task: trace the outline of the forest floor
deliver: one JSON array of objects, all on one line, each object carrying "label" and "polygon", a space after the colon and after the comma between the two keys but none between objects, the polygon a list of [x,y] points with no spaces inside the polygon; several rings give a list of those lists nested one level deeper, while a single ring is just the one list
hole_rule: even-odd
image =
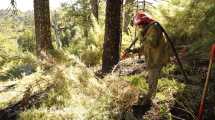
[{"label": "forest floor", "polygon": [[[172,119],[179,120],[191,120],[195,118],[198,109],[204,81],[208,61],[196,60],[192,60],[192,64],[188,61],[184,60],[185,69],[189,76],[189,81],[184,81],[184,79],[177,67],[173,64],[166,67],[162,70],[162,76],[158,84],[158,91],[156,97],[153,101],[152,106],[143,105],[138,102],[140,97],[145,95],[147,91],[146,73],[144,61],[134,57],[121,62],[110,75],[102,79],[98,78],[94,75],[93,69],[85,67],[78,59],[63,65],[52,66],[44,71],[38,71],[22,77],[11,80],[7,80],[1,81],[0,94],[0,119],[10,120],[21,119],[30,119],[35,120],[39,119],[50,120],[54,118],[59,119],[98,119],[143,120],[168,120]],[[210,79],[208,95],[206,99],[205,119],[212,120],[215,116],[215,105],[214,100],[215,94],[214,90],[215,86],[214,79]],[[92,106],[93,103],[96,106]]]},{"label": "forest floor", "polygon": [[[183,76],[178,68],[174,71],[169,70],[169,74],[165,73],[165,68],[163,70],[160,81],[166,78],[170,80],[176,80],[176,82],[184,85],[183,89],[179,89],[178,91],[172,92],[172,97],[175,99],[169,99],[165,101],[162,100],[162,97],[159,96],[159,85],[158,88],[158,92],[156,97],[153,101],[153,103],[150,107],[150,105],[135,104],[130,112],[125,112],[125,120],[132,120],[130,119],[137,120],[165,120],[169,119],[182,120],[192,120],[196,119],[197,114],[200,101],[200,97],[202,93],[207,71],[208,64],[208,60],[200,58],[196,59],[187,59],[189,60],[183,59],[184,67],[190,81],[185,81]],[[146,66],[143,59],[136,58],[136,60],[132,59],[130,62],[126,62],[119,67],[119,75],[133,75],[143,73],[142,71],[145,71]],[[209,91],[206,98],[206,103],[204,119],[208,120],[212,120],[215,116],[215,103],[212,98],[215,97],[214,89],[215,87],[214,78],[214,72],[213,70],[209,85]],[[162,115],[161,109],[168,109],[169,113],[165,112],[163,113],[167,115]],[[170,87],[165,89],[172,89]],[[172,69],[167,67],[166,69]],[[169,118],[168,114],[171,116]],[[161,93],[164,95],[166,94]]]}]

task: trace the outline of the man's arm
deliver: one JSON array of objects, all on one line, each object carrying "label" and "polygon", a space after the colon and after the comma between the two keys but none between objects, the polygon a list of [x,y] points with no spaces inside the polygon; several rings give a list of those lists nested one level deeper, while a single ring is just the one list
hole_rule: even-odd
[{"label": "man's arm", "polygon": [[134,49],[130,49],[129,52],[135,53],[139,53],[140,52],[140,48],[132,48]]},{"label": "man's arm", "polygon": [[137,36],[131,44],[126,50],[131,50],[131,49],[136,42],[137,42],[138,38]]}]

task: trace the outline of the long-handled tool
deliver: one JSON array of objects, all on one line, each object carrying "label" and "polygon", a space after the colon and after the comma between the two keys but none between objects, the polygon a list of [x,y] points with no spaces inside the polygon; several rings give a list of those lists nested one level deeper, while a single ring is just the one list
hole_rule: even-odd
[{"label": "long-handled tool", "polygon": [[176,50],[172,40],[171,40],[169,36],[165,30],[160,24],[160,23],[157,22],[157,23],[167,38],[168,42],[169,42],[174,54],[179,65],[181,71],[186,81],[188,81],[188,78],[185,72],[182,64],[179,58]]},{"label": "long-handled tool", "polygon": [[[123,60],[127,58],[127,53],[128,55],[129,51],[125,51],[128,50],[129,50],[134,46],[138,39],[136,36],[136,32],[135,34],[135,38],[134,39],[128,48],[124,51],[120,59]],[[148,30],[153,23],[154,25],[154,22],[151,23],[145,27],[143,34],[143,36],[145,36]]]},{"label": "long-handled tool", "polygon": [[[172,41],[165,30],[164,29],[160,24],[161,23],[155,22],[151,22],[146,28],[143,34],[144,37],[145,35],[147,32],[147,31],[151,25],[156,23],[160,28],[167,38],[168,42],[169,42],[175,56],[179,65],[181,71],[184,76],[185,80],[188,81],[188,78],[185,72],[182,64],[179,58],[176,50]],[[121,57],[121,61],[122,60],[126,58],[127,58],[127,56],[128,52],[126,50]],[[127,49],[131,49],[131,47],[135,44],[138,39],[135,39]]]},{"label": "long-handled tool", "polygon": [[203,116],[205,103],[205,99],[208,88],[208,84],[211,72],[212,65],[214,60],[215,54],[215,43],[212,47],[210,55],[210,59],[207,73],[206,80],[204,86],[203,92],[202,95],[199,109],[197,117],[197,120],[203,120]]}]

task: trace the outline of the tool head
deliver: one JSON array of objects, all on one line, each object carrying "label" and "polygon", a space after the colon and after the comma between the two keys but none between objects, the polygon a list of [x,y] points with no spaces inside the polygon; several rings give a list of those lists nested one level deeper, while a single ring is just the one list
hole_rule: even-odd
[{"label": "tool head", "polygon": [[215,44],[213,44],[211,48],[210,56],[214,63],[215,61]]},{"label": "tool head", "polygon": [[133,22],[133,24],[137,26],[138,25],[146,25],[154,21],[152,18],[143,11],[138,11],[134,17]]},{"label": "tool head", "polygon": [[203,99],[200,104],[199,111],[198,110],[197,120],[203,120],[203,115],[205,107],[204,104],[205,104]]},{"label": "tool head", "polygon": [[120,60],[126,60],[124,59],[128,58],[128,56],[129,56],[127,52],[123,52],[120,58]]}]

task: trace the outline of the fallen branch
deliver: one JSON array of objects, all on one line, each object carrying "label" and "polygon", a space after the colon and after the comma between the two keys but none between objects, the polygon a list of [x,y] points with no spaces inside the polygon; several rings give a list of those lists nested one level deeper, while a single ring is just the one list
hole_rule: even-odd
[{"label": "fallen branch", "polygon": [[0,119],[3,120],[16,120],[18,114],[26,109],[28,109],[35,105],[38,105],[41,101],[42,100],[46,98],[47,97],[47,93],[53,86],[54,85],[50,85],[43,91],[41,91],[34,94],[30,96],[26,96],[20,101],[7,107],[8,108],[0,109]]}]

